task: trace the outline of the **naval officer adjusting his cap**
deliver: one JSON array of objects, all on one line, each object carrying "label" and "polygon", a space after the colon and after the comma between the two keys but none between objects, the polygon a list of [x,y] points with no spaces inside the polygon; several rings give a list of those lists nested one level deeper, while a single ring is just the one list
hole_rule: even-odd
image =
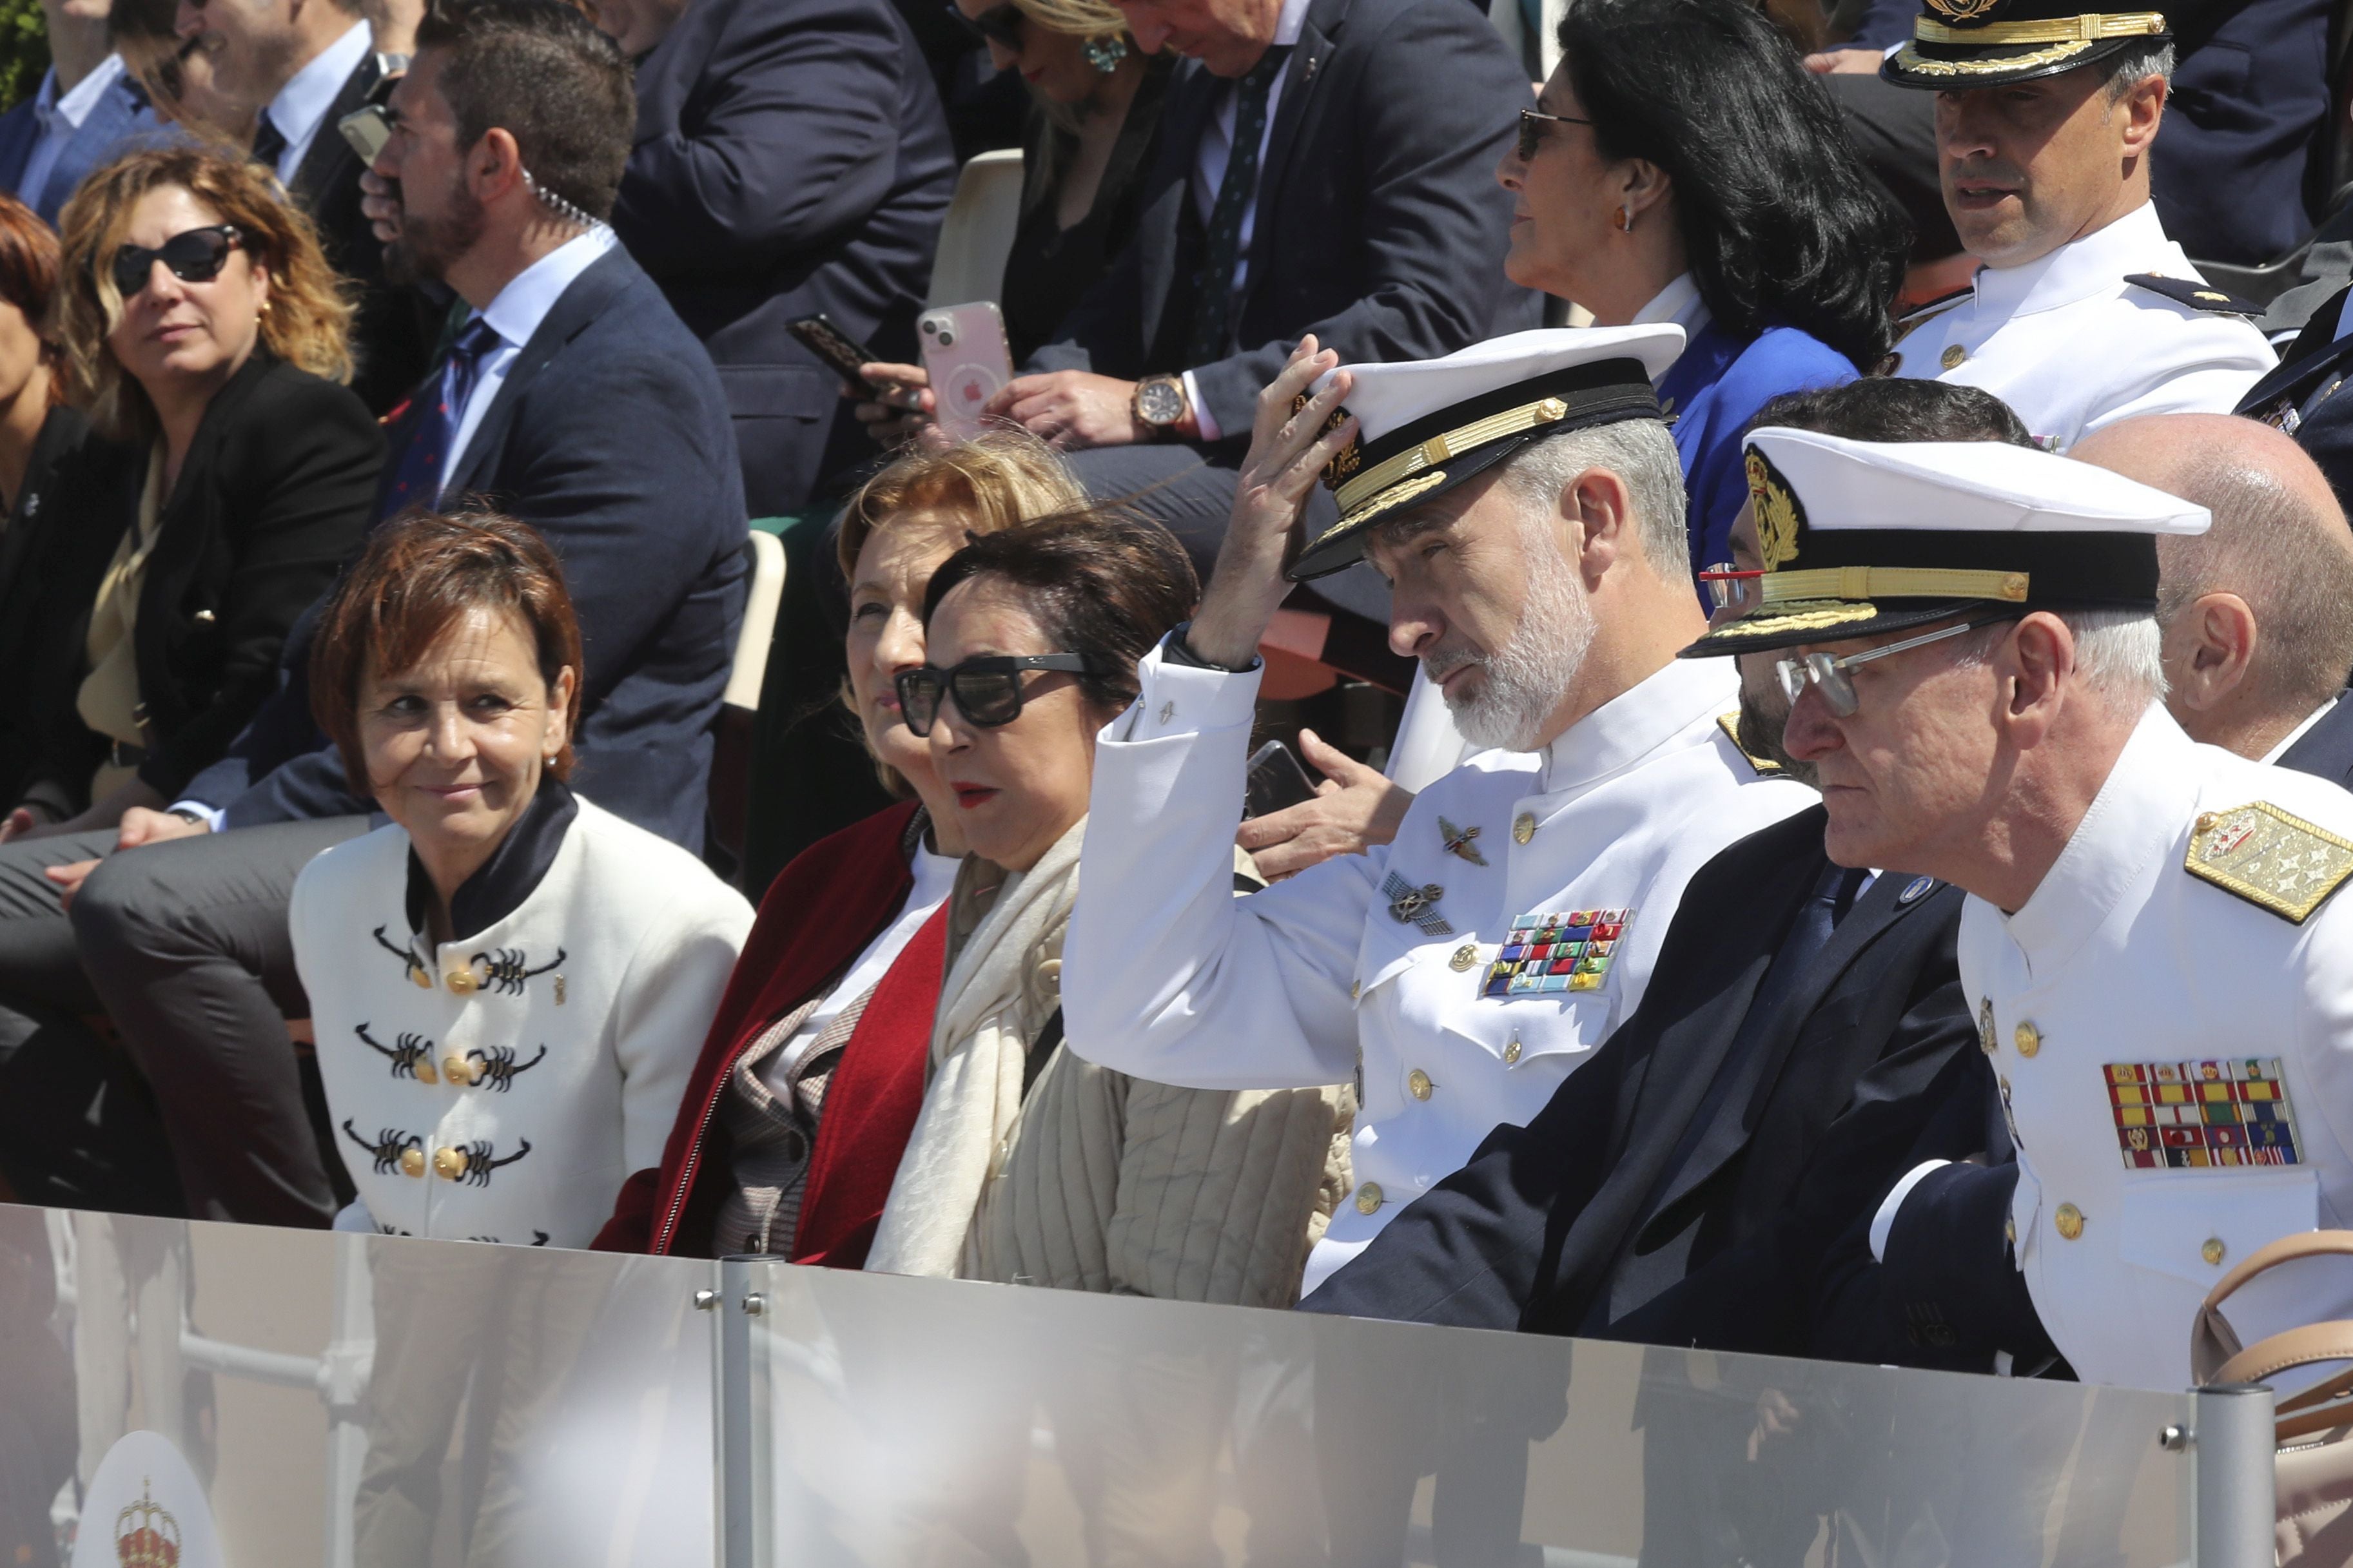
[{"label": "naval officer adjusting his cap", "polygon": [[2131,416],[2174,412],[2229,413],[2274,363],[2274,353],[2246,315],[2260,310],[2211,286],[2165,230],[2151,202],[2149,168],[2174,60],[2168,18],[2158,11],[2086,9],[2083,0],[1926,0],[1913,37],[1880,68],[1891,83],[1936,93],[1935,125],[1943,201],[1965,248],[1983,264],[1968,288],[1923,307],[1899,323],[1891,372],[1976,385],[2009,402],[2032,433],[2063,449],[2087,431]]},{"label": "naval officer adjusting his cap", "polygon": [[[1738,686],[1730,668],[1674,659],[1704,626],[1690,590],[1681,470],[1651,383],[1683,346],[1680,328],[1659,325],[1516,333],[1438,361],[1340,368],[1309,338],[1262,395],[1232,520],[1198,614],[1143,660],[1139,700],[1103,733],[1062,985],[1070,1048],[1107,1067],[1176,1085],[1240,1089],[1360,1081],[1353,1190],[1308,1260],[1309,1291],[1412,1200],[1461,1165],[1496,1123],[1525,1121],[1638,1005],[1685,880],[1723,846],[1813,804],[1803,785],[1764,778],[1728,737]],[[1477,754],[1419,795],[1389,846],[1330,860],[1242,900],[1230,896],[1231,857],[1259,681],[1256,647],[1292,579],[1338,569],[1367,558],[1392,584],[1391,646],[1419,660]],[[1341,521],[1299,549],[1303,501],[1328,462]]]},{"label": "naval officer adjusting his cap", "polygon": [[[1769,428],[1751,434],[1765,562],[1757,610],[1715,629],[1693,653],[1777,651],[1792,701],[1784,744],[1817,769],[1828,816],[1826,848],[1841,863],[1912,866],[1967,890],[1957,950],[1963,988],[1998,1088],[2015,1165],[1931,1165],[1907,1174],[1879,1209],[1871,1234],[1894,1302],[1928,1300],[1967,1338],[1974,1302],[1916,1289],[1913,1276],[1968,1273],[1957,1293],[2014,1298],[2021,1282],[2048,1340],[2084,1380],[2175,1388],[2190,1382],[2189,1337],[2200,1300],[2232,1266],[2273,1238],[2353,1219],[2353,900],[2334,897],[2353,870],[2353,796],[2330,783],[2193,743],[2163,708],[2156,607],[2158,536],[2206,531],[2207,510],[2089,464],[1993,444],[1882,446]],[[2231,1313],[2244,1340],[2348,1306],[2306,1278],[2300,1303],[2242,1292]]]}]

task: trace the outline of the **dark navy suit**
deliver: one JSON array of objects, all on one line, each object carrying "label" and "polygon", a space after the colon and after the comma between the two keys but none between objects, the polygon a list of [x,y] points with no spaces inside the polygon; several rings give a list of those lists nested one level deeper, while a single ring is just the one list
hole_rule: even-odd
[{"label": "dark navy suit", "polygon": [[33,98],[0,115],[0,187],[24,202],[53,226],[64,204],[91,170],[105,161],[128,139],[156,130],[157,122],[137,83],[126,73],[115,79],[65,142],[38,193],[20,190],[21,178],[43,134]]},{"label": "dark navy suit", "polygon": [[617,234],[714,361],[736,427],[747,500],[754,516],[799,512],[822,480],[875,452],[839,394],[839,379],[786,330],[790,321],[822,312],[844,333],[893,360],[914,358],[913,326],[957,173],[936,89],[905,25],[887,0],[695,0],[637,68],[638,130],[612,219]]},{"label": "dark navy suit", "polygon": [[1729,558],[1729,536],[1735,520],[1748,496],[1742,437],[1764,404],[1786,393],[1845,384],[1856,378],[1856,368],[1841,354],[1798,328],[1772,327],[1746,342],[1711,320],[1694,335],[1658,386],[1659,396],[1672,420],[1672,434],[1684,473],[1689,501],[1687,521],[1691,563],[1695,573]]},{"label": "dark navy suit", "polygon": [[2344,395],[2344,382],[2353,378],[2353,335],[2336,335],[2350,289],[2341,289],[2319,306],[2302,332],[2282,354],[2280,363],[2244,396],[2236,411],[2287,429],[2327,474],[2341,505],[2353,513],[2353,397]]},{"label": "dark navy suit", "polygon": [[[1727,847],[1694,877],[1680,902],[1644,1002],[1526,1127],[1498,1126],[1471,1162],[1415,1203],[1303,1305],[1303,1310],[1496,1329],[1595,1334],[1722,1255],[1780,1234],[1801,1175],[1833,1121],[1891,1168],[1917,1137],[1926,1092],[1975,1042],[1960,996],[1954,948],[1961,900],[1957,890],[1893,871],[1878,878],[1743,1036],[1750,1011],[1788,931],[1824,875],[1823,812],[1816,807]],[[1785,1325],[1802,1315],[1803,1292],[1741,1287],[1747,1311]],[[1660,1332],[1683,1342],[1683,1325],[1661,1313]]]}]

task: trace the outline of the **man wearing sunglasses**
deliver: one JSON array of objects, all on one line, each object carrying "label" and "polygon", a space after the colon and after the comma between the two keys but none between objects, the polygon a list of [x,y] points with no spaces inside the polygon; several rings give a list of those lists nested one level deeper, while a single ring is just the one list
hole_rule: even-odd
[{"label": "man wearing sunglasses", "polygon": [[[2341,1109],[2353,1098],[2353,904],[2335,897],[2353,871],[2353,797],[2334,784],[2194,743],[2158,700],[2166,690],[2157,620],[2158,542],[2202,535],[2208,510],[2092,465],[1995,445],[1886,447],[1794,431],[1757,431],[1750,441],[1778,499],[1765,520],[1766,574],[1759,609],[1713,632],[1704,650],[1775,653],[1796,696],[1784,735],[1789,752],[1820,770],[1831,856],[1843,864],[1905,863],[1964,888],[1959,978],[1994,1084],[2003,1164],[1926,1164],[1899,1181],[1870,1224],[1869,1247],[1895,1280],[1974,1276],[1976,1295],[2014,1279],[2031,1309],[2007,1325],[2009,1352],[2042,1335],[2083,1380],[2164,1387],[2190,1382],[2189,1339],[2200,1300],[2231,1267],[2270,1240],[2353,1216],[2353,1163]],[[2232,1321],[2245,1341],[2353,1307],[2339,1285],[2307,1279],[2296,1301],[2233,1301]]]},{"label": "man wearing sunglasses", "polygon": [[[1363,1249],[1409,1203],[1461,1165],[1495,1124],[1526,1121],[1639,1005],[1687,879],[1723,846],[1812,804],[1804,786],[1762,775],[1723,727],[1738,700],[1732,670],[1673,658],[1704,626],[1690,593],[1681,471],[1649,377],[1682,350],[1680,328],[1657,325],[1516,334],[1442,361],[1339,368],[1310,340],[1265,393],[1227,542],[1196,620],[1143,662],[1143,697],[1098,745],[1090,837],[1062,984],[1071,1049],[1143,1078],[1198,1087],[1292,1087],[1358,1080],[1355,1187],[1309,1258],[1307,1290]],[[1419,660],[1479,754],[1419,795],[1388,847],[1324,862],[1245,900],[1226,891],[1258,683],[1254,649],[1293,579],[1335,571],[1362,557],[1393,583],[1390,646]],[[1341,517],[1297,550],[1292,533],[1307,490],[1329,460]]]}]

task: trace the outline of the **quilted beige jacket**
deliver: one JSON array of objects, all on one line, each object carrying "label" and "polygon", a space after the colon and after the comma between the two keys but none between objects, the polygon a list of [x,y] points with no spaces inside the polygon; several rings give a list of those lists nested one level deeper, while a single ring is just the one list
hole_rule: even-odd
[{"label": "quilted beige jacket", "polygon": [[[1350,1088],[1222,1091],[1183,1089],[1137,1079],[1094,1065],[1066,1048],[1056,1050],[1025,1098],[995,1178],[984,1191],[958,1272],[968,1279],[1279,1309],[1294,1303],[1308,1252],[1350,1185],[1349,1133],[1355,1107]],[[1058,927],[1038,953],[1020,999],[1022,1037],[1035,1041],[1058,1004],[1063,929]],[[948,960],[984,917],[1001,874],[974,860],[951,901]],[[1248,860],[1238,854],[1238,875],[1250,876]]]}]

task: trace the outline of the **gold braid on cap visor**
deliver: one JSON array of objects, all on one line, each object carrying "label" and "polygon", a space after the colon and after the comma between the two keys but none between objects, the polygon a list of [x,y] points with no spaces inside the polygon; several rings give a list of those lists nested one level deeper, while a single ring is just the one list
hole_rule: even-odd
[{"label": "gold braid on cap visor", "polygon": [[1974,598],[2021,604],[2028,595],[2030,578],[2027,573],[1966,569],[1847,566],[1766,573],[1759,581],[1763,605],[1827,600],[1865,601],[1882,597]]},{"label": "gold braid on cap visor", "polygon": [[[1916,19],[1915,41],[1905,44],[1895,58],[1898,67],[1926,76],[1988,75],[2030,69],[2067,60],[2106,40],[2161,35],[2166,31],[2166,18],[2159,12],[2111,15],[2094,14],[2053,20],[1998,23],[1969,28],[1949,27],[1924,17]],[[1961,60],[1935,59],[1920,55],[1917,46],[1922,43],[1962,47],[1991,47],[2041,44],[2048,46],[2024,54]]]},{"label": "gold braid on cap visor", "polygon": [[1338,487],[1335,499],[1342,513],[1355,513],[1362,503],[1394,483],[1486,444],[1559,421],[1568,414],[1567,405],[1559,397],[1548,397],[1505,410],[1441,434],[1388,458]]}]

